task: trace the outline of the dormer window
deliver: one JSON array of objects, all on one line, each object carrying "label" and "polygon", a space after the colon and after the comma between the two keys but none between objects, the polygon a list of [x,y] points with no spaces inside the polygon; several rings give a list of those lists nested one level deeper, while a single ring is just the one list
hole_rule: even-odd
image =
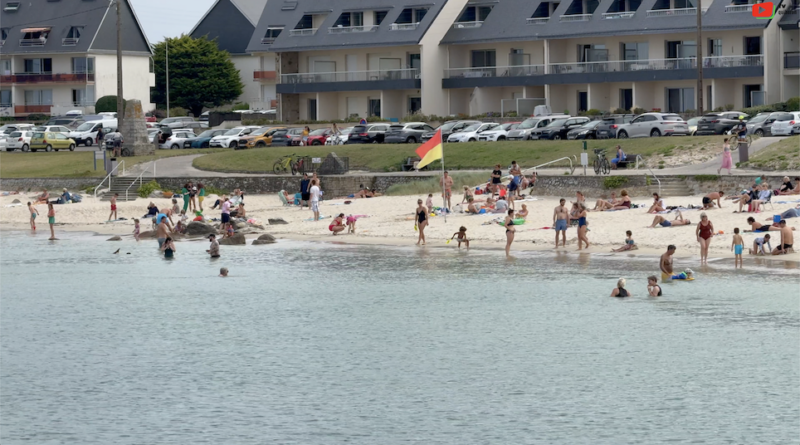
[{"label": "dormer window", "polygon": [[468,5],[462,13],[457,21],[456,25],[463,25],[455,27],[477,27],[481,25],[475,25],[475,24],[482,23],[488,16],[492,9],[492,5],[481,6],[479,5]]},{"label": "dormer window", "polygon": [[389,11],[374,11],[374,21],[375,25],[380,25],[385,18],[388,12]]},{"label": "dormer window", "polygon": [[0,31],[0,44],[4,44],[8,36],[9,30],[8,28],[1,28]]},{"label": "dormer window", "polygon": [[562,15],[559,20],[562,22],[587,21],[589,20],[595,11],[599,4],[599,0],[573,0],[566,12],[566,14]]},{"label": "dormer window", "polygon": [[603,15],[603,19],[625,19],[632,18],[635,13],[641,4],[641,0],[614,0],[614,1],[609,8]]},{"label": "dormer window", "polygon": [[690,0],[657,0],[654,5],[652,10],[647,10],[647,16],[650,17],[672,16],[679,15],[695,15],[697,11],[695,4]]},{"label": "dormer window", "polygon": [[363,12],[346,12],[342,13],[335,23],[333,27],[355,27],[363,25]]},{"label": "dormer window", "polygon": [[262,44],[272,44],[275,40],[281,33],[284,28],[282,27],[268,27],[264,36],[261,41]]},{"label": "dormer window", "polygon": [[420,22],[424,17],[428,11],[429,7],[418,7],[414,8],[405,8],[398,17],[396,21],[390,27],[391,30],[413,30],[417,28]]},{"label": "dormer window", "polygon": [[325,20],[326,14],[322,13],[309,13],[304,15],[297,24],[294,29],[290,30],[290,36],[309,36],[315,34],[320,24]]},{"label": "dormer window", "polygon": [[24,28],[20,31],[23,33],[23,37],[20,41],[20,46],[44,46],[47,41],[51,28],[47,27],[43,27],[41,28]]},{"label": "dormer window", "polygon": [[533,16],[527,19],[527,24],[546,24],[560,4],[560,2],[554,1],[545,1],[540,3],[536,10],[534,12]]},{"label": "dormer window", "polygon": [[75,46],[78,42],[81,36],[83,30],[83,26],[74,26],[70,28],[70,29],[66,37],[62,41],[62,46]]},{"label": "dormer window", "polygon": [[13,12],[17,11],[20,7],[20,2],[15,1],[11,2],[12,1],[6,3],[3,9],[5,13],[6,12]]}]

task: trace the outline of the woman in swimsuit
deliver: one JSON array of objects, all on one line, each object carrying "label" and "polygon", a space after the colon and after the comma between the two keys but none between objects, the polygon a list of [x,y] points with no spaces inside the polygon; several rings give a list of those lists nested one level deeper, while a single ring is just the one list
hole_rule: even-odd
[{"label": "woman in swimsuit", "polygon": [[513,220],[514,210],[509,209],[505,218],[504,223],[506,230],[505,234],[506,234],[507,243],[505,248],[506,256],[509,256],[511,244],[513,243],[515,235],[515,229]]},{"label": "woman in swimsuit", "polygon": [[587,233],[587,209],[584,202],[578,203],[579,211],[576,216],[578,221],[578,250],[582,250],[582,242],[585,242],[587,250],[590,244],[588,240]]},{"label": "woman in swimsuit", "polygon": [[649,296],[653,296],[654,297],[658,296],[662,296],[662,291],[661,287],[657,284],[658,280],[656,276],[649,276],[648,279],[648,285],[647,287]]},{"label": "woman in swimsuit", "polygon": [[623,210],[630,209],[631,207],[631,200],[628,194],[627,190],[622,190],[621,193],[622,199],[621,197],[621,202],[618,201],[617,205],[616,205],[611,209],[614,210]]},{"label": "woman in swimsuit", "polygon": [[427,226],[427,208],[423,205],[423,201],[419,198],[418,205],[415,215],[415,224],[418,228],[419,234],[417,245],[421,242],[424,246],[425,244],[424,228]]},{"label": "woman in swimsuit", "polygon": [[335,218],[329,226],[329,231],[331,231],[333,235],[336,235],[344,230],[346,227],[344,223],[344,219],[345,215],[342,213]]},{"label": "woman in swimsuit", "polygon": [[714,232],[713,224],[709,221],[705,212],[701,213],[701,220],[698,224],[696,230],[696,235],[701,248],[701,263],[707,262],[708,252],[711,237],[713,236]]},{"label": "woman in swimsuit", "polygon": [[176,250],[174,243],[171,237],[167,237],[161,248],[161,251],[164,252],[164,257],[167,258],[173,258],[173,255]]},{"label": "woman in swimsuit", "polygon": [[626,297],[633,296],[625,289],[626,281],[624,278],[619,278],[616,288],[612,290],[611,295],[613,297]]}]

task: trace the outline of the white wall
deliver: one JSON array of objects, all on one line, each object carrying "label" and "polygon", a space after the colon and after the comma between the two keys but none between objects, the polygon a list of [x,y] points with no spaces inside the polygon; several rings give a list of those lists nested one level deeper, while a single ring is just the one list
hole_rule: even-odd
[{"label": "white wall", "polygon": [[[238,55],[236,56],[231,56],[231,60],[236,68],[239,70],[241,80],[244,85],[243,92],[236,101],[246,103],[262,101],[261,92],[262,81],[254,79],[254,71],[261,71],[261,58],[248,55]],[[270,81],[273,85],[273,92],[275,81]],[[275,99],[275,93],[270,97]],[[273,62],[273,71],[274,69],[274,60]]]},{"label": "white wall", "polygon": [[443,5],[438,15],[421,40],[421,63],[422,67],[421,82],[424,93],[422,100],[422,113],[427,114],[433,114],[443,116],[452,113],[448,106],[450,102],[448,93],[442,87],[443,70],[448,67],[448,47],[438,44],[456,20],[466,4],[468,0],[450,0]]},{"label": "white wall", "polygon": [[298,71],[300,73],[309,73],[314,72],[313,65],[313,61],[334,61],[337,72],[345,72],[349,70],[346,67],[346,55],[355,55],[357,59],[357,64],[356,71],[378,70],[377,60],[382,57],[400,59],[401,63],[401,68],[408,68],[408,54],[415,54],[420,52],[420,47],[415,45],[386,48],[353,48],[340,50],[312,51],[307,51],[300,53]]},{"label": "white wall", "polygon": [[[154,75],[149,72],[150,60],[148,56],[137,56],[123,55],[123,95],[126,100],[136,99],[141,101],[143,109],[147,111],[155,108],[155,104],[150,102],[150,87],[154,85]],[[117,95],[117,68],[115,55],[95,54],[95,67],[96,99],[108,95]]]}]

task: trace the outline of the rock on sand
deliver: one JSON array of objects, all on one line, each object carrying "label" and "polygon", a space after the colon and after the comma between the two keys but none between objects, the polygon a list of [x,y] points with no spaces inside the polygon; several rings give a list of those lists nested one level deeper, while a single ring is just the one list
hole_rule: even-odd
[{"label": "rock on sand", "polygon": [[246,245],[246,239],[244,234],[238,233],[229,238],[223,238],[219,240],[219,245]]},{"label": "rock on sand", "polygon": [[198,221],[191,221],[187,226],[185,232],[186,236],[206,236],[210,234],[216,234],[218,229],[208,224]]},{"label": "rock on sand", "polygon": [[273,236],[269,234],[260,235],[257,239],[252,242],[252,245],[256,245],[271,244],[276,242],[276,238]]},{"label": "rock on sand", "polygon": [[108,241],[120,241],[122,240],[120,236],[114,236],[108,239],[106,240]]}]

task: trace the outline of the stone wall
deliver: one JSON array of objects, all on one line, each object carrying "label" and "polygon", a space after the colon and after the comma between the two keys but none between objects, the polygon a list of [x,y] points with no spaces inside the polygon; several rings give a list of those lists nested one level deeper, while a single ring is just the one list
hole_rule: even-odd
[{"label": "stone wall", "polygon": [[[721,190],[727,193],[749,189],[754,184],[757,174],[752,176],[731,176],[721,175],[715,180],[703,180],[713,178],[708,175],[690,176],[686,176],[684,180],[687,185],[695,194],[699,195]],[[783,181],[783,176],[778,176],[770,175],[766,177],[766,181],[773,190],[779,188]],[[795,183],[794,177],[790,177],[792,183]]]}]

